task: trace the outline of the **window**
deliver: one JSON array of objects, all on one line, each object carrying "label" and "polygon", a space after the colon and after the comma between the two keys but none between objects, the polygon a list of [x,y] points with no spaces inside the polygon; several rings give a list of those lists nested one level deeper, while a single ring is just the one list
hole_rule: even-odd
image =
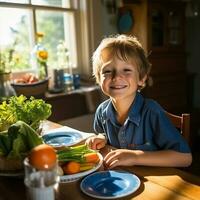
[{"label": "window", "polygon": [[37,43],[37,39],[36,37],[37,33],[43,33],[42,44],[48,51],[48,59],[47,61],[48,69],[59,68],[58,64],[57,51],[57,47],[60,41],[63,41],[68,52],[69,61],[65,66],[70,65],[76,70],[80,64],[82,62],[78,56],[78,50],[80,53],[82,44],[77,49],[77,38],[81,37],[76,29],[79,19],[78,10],[81,3],[77,0],[20,0],[22,1],[14,0],[0,1],[0,51],[12,54],[12,61],[10,65],[13,73],[20,70],[34,70],[35,65],[31,61],[33,58],[32,54],[34,47]]}]

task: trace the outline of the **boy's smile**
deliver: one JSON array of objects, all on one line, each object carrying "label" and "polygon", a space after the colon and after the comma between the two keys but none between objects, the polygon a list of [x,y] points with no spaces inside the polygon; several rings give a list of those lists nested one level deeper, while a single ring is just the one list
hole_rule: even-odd
[{"label": "boy's smile", "polygon": [[116,90],[120,89],[123,89],[127,87],[127,85],[111,85],[110,88],[113,89],[118,89]]}]

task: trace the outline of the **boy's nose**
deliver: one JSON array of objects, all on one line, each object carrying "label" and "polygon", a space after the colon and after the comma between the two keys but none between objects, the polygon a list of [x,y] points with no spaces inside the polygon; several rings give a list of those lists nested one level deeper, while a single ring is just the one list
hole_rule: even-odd
[{"label": "boy's nose", "polygon": [[114,71],[112,75],[112,79],[114,80],[120,77],[121,77],[122,73],[119,72],[121,71]]}]

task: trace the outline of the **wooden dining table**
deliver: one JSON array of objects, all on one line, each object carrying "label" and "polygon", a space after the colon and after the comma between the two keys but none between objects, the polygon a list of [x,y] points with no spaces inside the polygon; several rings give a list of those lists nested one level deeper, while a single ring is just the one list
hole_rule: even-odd
[{"label": "wooden dining table", "polygon": [[[139,189],[135,192],[130,195],[116,199],[127,200],[200,200],[200,177],[191,174],[181,169],[169,167],[160,167],[138,166],[133,166],[131,167],[120,167],[115,170],[124,170],[138,176],[141,182]],[[0,176],[0,200],[23,200],[27,199],[27,195],[26,188],[24,184],[23,176],[10,177],[8,176]],[[81,179],[76,181],[68,183],[59,183],[56,189],[56,200],[91,200],[95,198],[90,197],[83,193],[80,188]],[[46,121],[43,129],[53,129],[61,127],[59,124],[48,121]],[[107,145],[101,152],[104,156],[112,147]]]}]

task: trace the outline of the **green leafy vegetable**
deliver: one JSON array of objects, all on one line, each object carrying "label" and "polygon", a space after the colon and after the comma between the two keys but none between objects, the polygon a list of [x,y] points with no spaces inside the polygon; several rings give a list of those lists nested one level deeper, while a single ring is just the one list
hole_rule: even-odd
[{"label": "green leafy vegetable", "polygon": [[30,127],[29,125],[22,121],[19,121],[12,125],[11,125],[7,132],[1,133],[0,136],[0,149],[1,155],[5,156],[8,158],[14,158],[23,159],[32,148],[38,145],[43,143],[43,141],[41,137],[37,134],[35,130]]},{"label": "green leafy vegetable", "polygon": [[4,101],[0,106],[0,132],[3,131],[7,130],[10,126],[20,120],[25,122],[29,125],[35,130],[37,130],[41,121],[47,119],[51,114],[51,105],[46,103],[41,99],[35,99],[34,97],[30,97],[30,99],[26,99],[28,98],[23,95],[19,95],[21,96],[14,96],[9,99],[8,102]]},{"label": "green leafy vegetable", "polygon": [[62,162],[65,161],[69,161],[84,162],[84,155],[88,153],[96,152],[96,151],[89,148],[88,147],[88,146],[84,144],[85,145],[80,145],[72,147],[65,147],[64,149],[60,150],[57,151],[58,159],[58,160]]}]

